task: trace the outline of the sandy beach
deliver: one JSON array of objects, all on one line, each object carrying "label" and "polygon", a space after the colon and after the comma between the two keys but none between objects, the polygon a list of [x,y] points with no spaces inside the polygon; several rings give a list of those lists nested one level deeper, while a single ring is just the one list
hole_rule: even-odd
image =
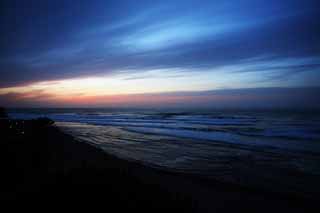
[{"label": "sandy beach", "polygon": [[107,154],[102,150],[89,144],[77,141],[71,136],[66,134],[48,120],[44,119],[28,121],[1,119],[1,166],[3,170],[1,178],[1,200],[8,202],[34,201],[51,204],[56,206],[68,204],[80,207],[84,205],[105,206],[112,210],[138,210],[144,212],[162,212],[166,211],[189,212],[228,212],[235,211],[246,212],[250,211],[259,212],[281,211],[286,212],[309,212],[316,209],[318,197],[313,199],[285,194],[278,194],[270,191],[247,188],[222,182],[205,180],[198,177],[162,171],[144,166],[138,163],[126,161]]},{"label": "sandy beach", "polygon": [[287,213],[320,212],[320,29],[320,0],[221,1],[203,0],[80,0],[33,0],[29,1],[1,0],[0,71],[0,204],[4,213],[11,212],[18,208],[24,212],[72,212],[180,213],[224,213],[228,212]]}]

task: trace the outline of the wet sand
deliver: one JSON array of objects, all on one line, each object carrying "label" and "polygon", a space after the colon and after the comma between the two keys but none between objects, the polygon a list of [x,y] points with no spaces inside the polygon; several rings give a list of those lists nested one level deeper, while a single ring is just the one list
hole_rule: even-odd
[{"label": "wet sand", "polygon": [[305,212],[316,211],[318,198],[306,198],[286,193],[281,194],[266,190],[254,189],[217,181],[203,179],[194,176],[162,171],[144,166],[138,163],[130,162],[107,154],[102,150],[89,144],[77,141],[46,121],[1,120],[1,166],[3,170],[1,178],[1,191],[0,200],[8,202],[38,202],[54,204],[55,206],[64,205],[87,206],[96,207],[100,206],[113,211],[117,210],[133,210],[153,212],[175,211],[180,212],[268,212],[272,211],[297,212]]}]

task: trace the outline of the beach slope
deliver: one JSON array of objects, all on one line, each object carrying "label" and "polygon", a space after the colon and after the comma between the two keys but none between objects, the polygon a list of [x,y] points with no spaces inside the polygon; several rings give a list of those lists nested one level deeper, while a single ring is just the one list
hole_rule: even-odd
[{"label": "beach slope", "polygon": [[100,206],[112,211],[118,211],[163,212],[167,211],[186,212],[229,212],[233,211],[248,212],[292,211],[291,212],[311,211],[316,209],[316,201],[287,195],[281,195],[270,192],[255,190],[218,182],[202,180],[196,177],[156,170],[133,162],[129,162],[109,155],[100,149],[88,144],[77,141],[72,137],[64,133],[54,125],[52,120],[42,118],[35,120],[17,120],[1,119],[0,124],[1,133],[0,158],[2,173],[0,182],[1,188],[0,197],[1,201],[11,202],[44,203],[57,206],[68,205],[80,207],[91,206],[91,208]]}]

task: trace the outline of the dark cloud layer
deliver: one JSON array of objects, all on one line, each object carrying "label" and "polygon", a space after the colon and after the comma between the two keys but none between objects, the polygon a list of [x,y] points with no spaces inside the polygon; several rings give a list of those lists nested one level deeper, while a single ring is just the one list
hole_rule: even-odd
[{"label": "dark cloud layer", "polygon": [[0,105],[10,107],[107,107],[115,107],[126,108],[130,107],[147,108],[176,108],[182,110],[188,110],[193,108],[202,109],[274,109],[297,110],[320,110],[320,101],[315,98],[320,92],[319,87],[315,88],[308,88],[262,88],[240,89],[228,89],[211,91],[193,92],[180,92],[158,93],[145,94],[123,95],[114,95],[86,96],[71,97],[62,99],[52,94],[40,90],[36,90],[31,92],[11,93],[0,95]]},{"label": "dark cloud layer", "polygon": [[[158,68],[176,68],[195,71],[210,70],[214,71],[224,66],[233,66],[232,72],[251,72],[256,76],[262,71],[277,73],[276,78],[288,78],[297,73],[320,72],[320,46],[319,5],[318,1],[227,1],[186,1],[50,1],[32,1],[2,1],[1,14],[0,87],[22,85],[37,81],[52,80],[85,76],[112,75],[124,70],[131,73]],[[297,86],[309,86],[310,82],[302,80]],[[278,80],[266,76],[265,81]]]}]

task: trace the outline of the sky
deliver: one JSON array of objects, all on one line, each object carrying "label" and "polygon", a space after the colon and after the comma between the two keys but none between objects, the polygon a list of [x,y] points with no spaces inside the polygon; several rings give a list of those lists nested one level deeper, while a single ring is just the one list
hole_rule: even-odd
[{"label": "sky", "polygon": [[252,1],[207,1],[167,0],[157,1],[135,0],[117,1],[94,0],[14,1],[1,1],[0,96],[0,105],[8,106],[49,107],[81,106],[87,107],[120,106],[206,106],[215,107],[258,106],[276,106],[280,107],[293,106],[297,103],[320,107],[314,99],[320,88],[320,27],[319,1],[292,1],[288,0]]}]

